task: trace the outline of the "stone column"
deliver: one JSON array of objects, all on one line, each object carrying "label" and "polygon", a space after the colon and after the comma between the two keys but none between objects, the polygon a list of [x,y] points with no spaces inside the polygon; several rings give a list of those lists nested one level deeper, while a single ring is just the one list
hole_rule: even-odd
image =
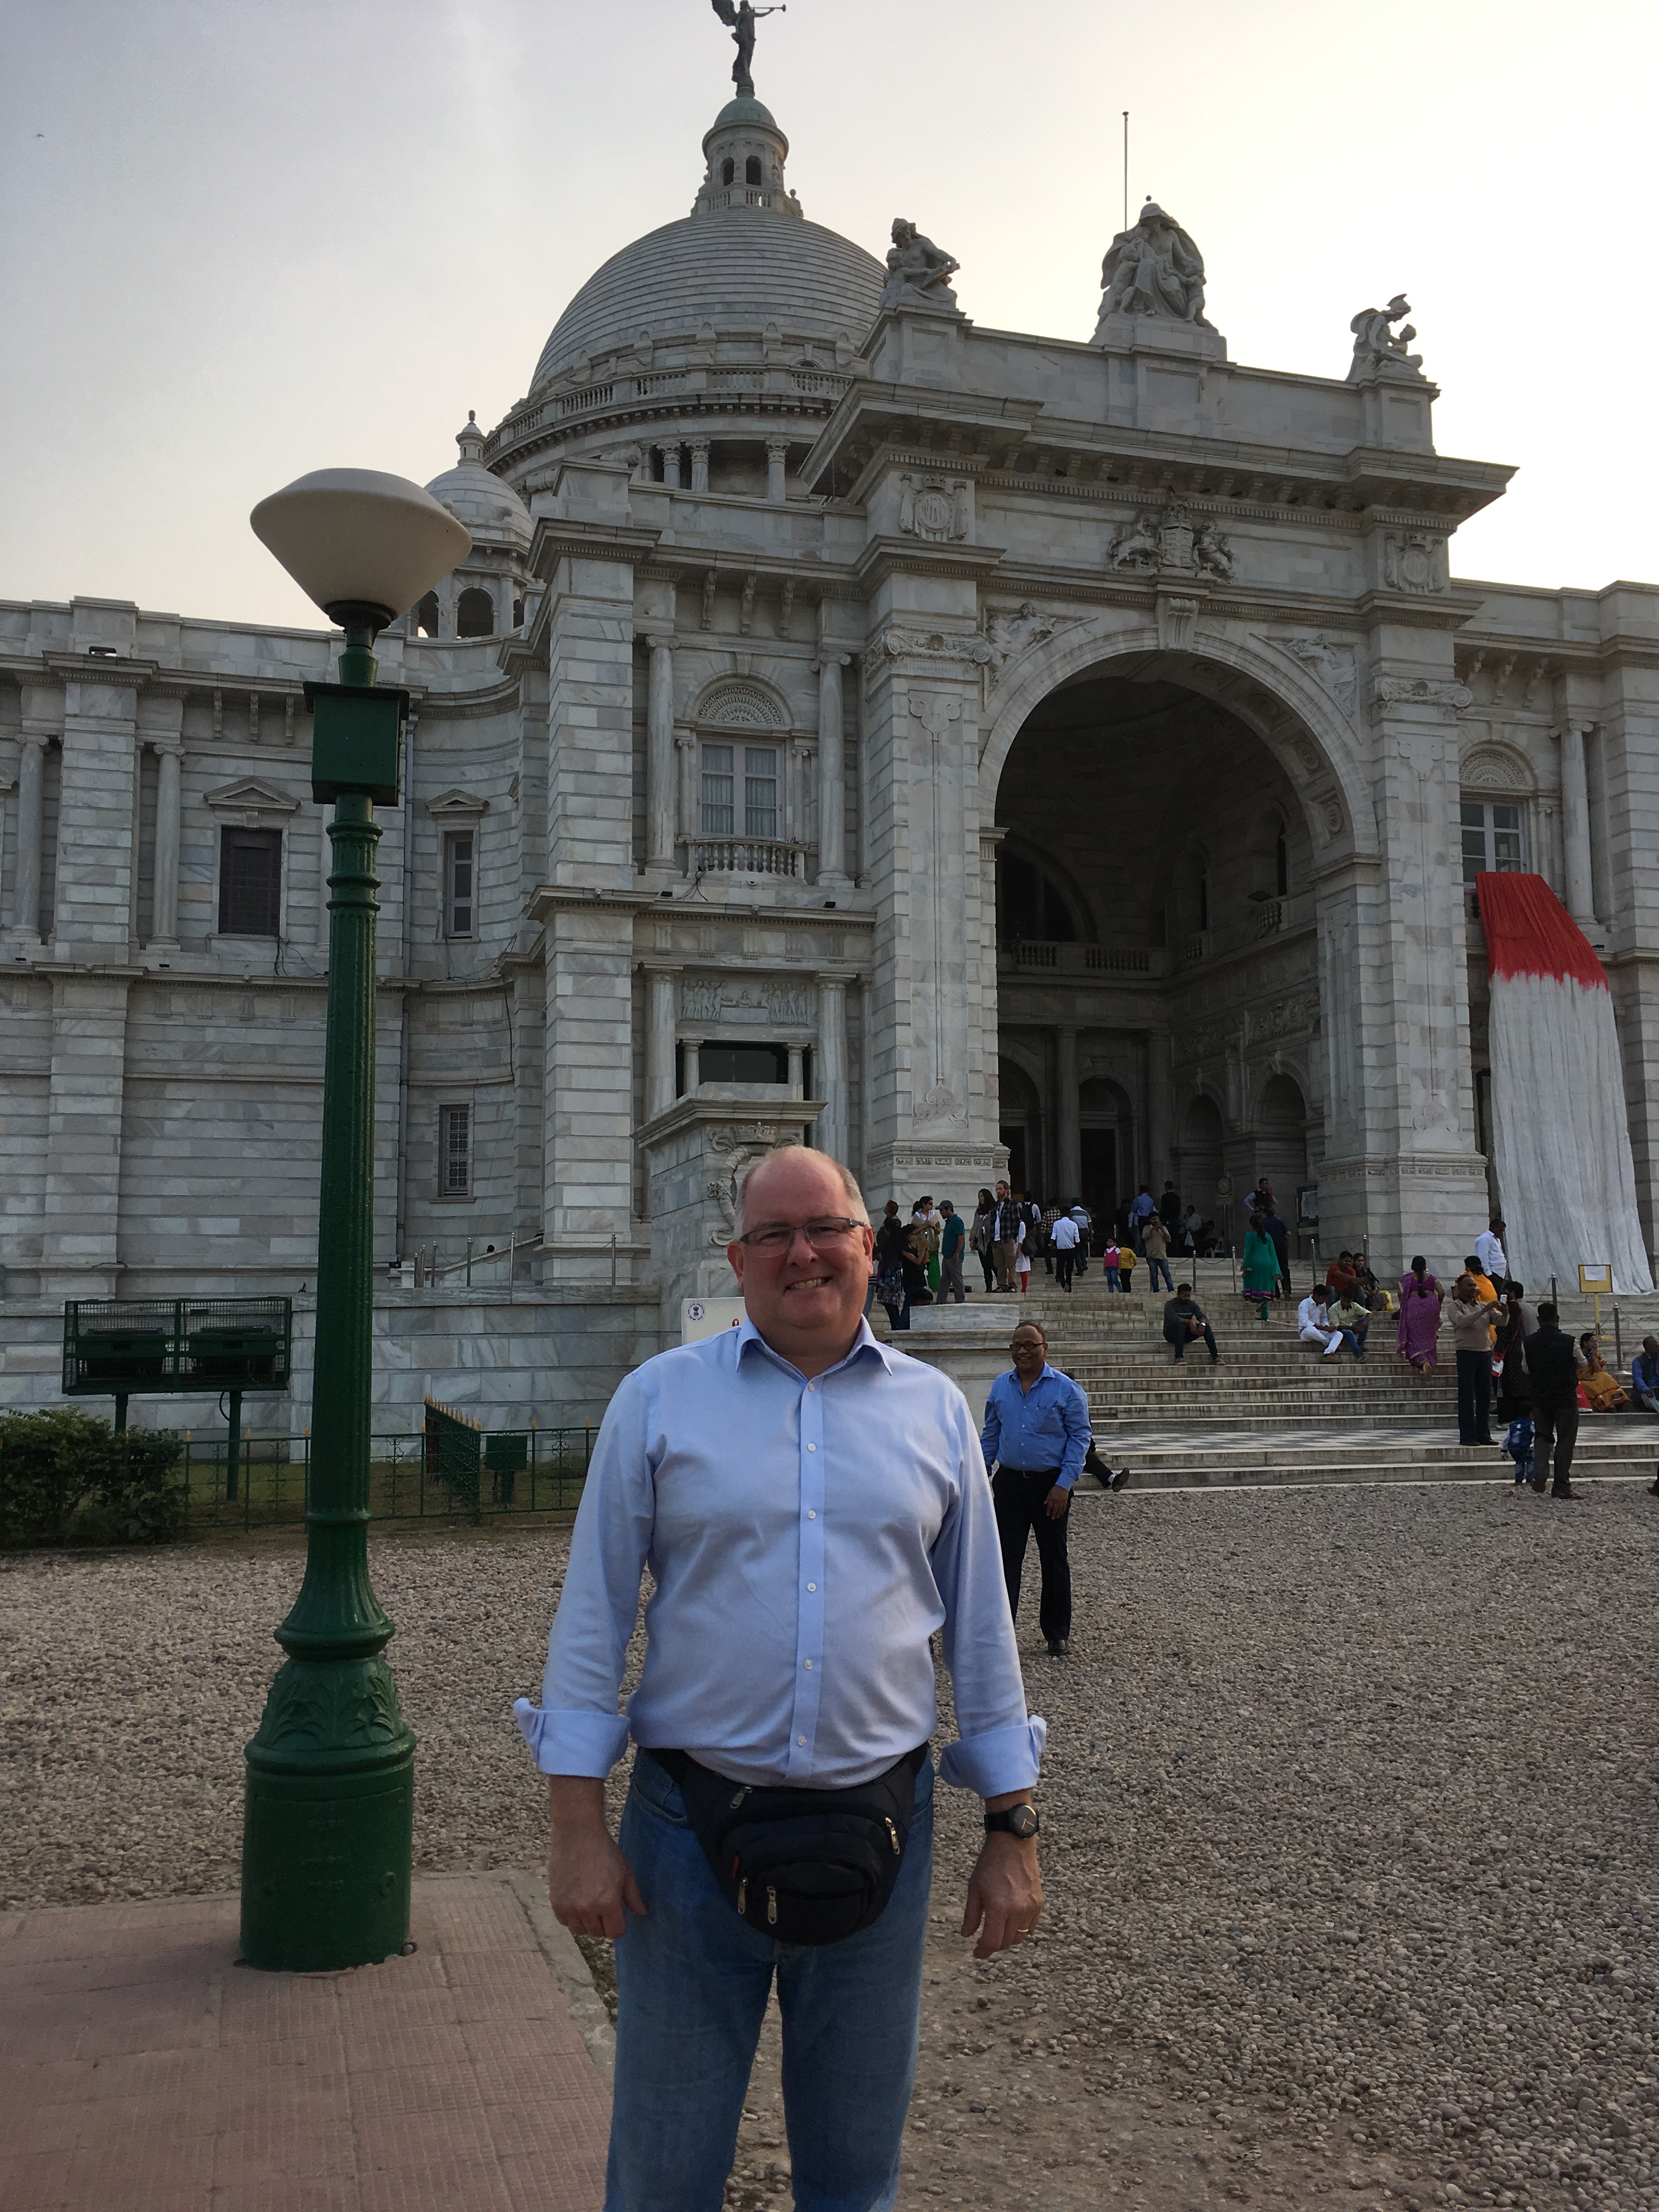
[{"label": "stone column", "polygon": [[679,1040],[684,1054],[684,1091],[686,1096],[695,1095],[701,1084],[700,1055],[702,1038],[688,1038]]},{"label": "stone column", "polygon": [[46,732],[24,726],[18,786],[17,854],[12,907],[12,926],[21,937],[38,942],[40,933],[40,902],[44,812],[44,763],[48,738]]},{"label": "stone column", "polygon": [[673,710],[673,647],[668,638],[652,637],[649,641],[650,665],[647,715],[647,863],[653,866],[672,867],[675,855],[676,805]]},{"label": "stone column", "polygon": [[788,1057],[788,1072],[787,1078],[790,1097],[795,1099],[805,1098],[804,1072],[804,1048],[792,1043],[787,1048]]},{"label": "stone column", "polygon": [[781,504],[786,501],[786,475],[788,441],[774,439],[767,441],[768,473],[768,501],[771,503]]},{"label": "stone column", "polygon": [[1594,908],[1590,830],[1585,758],[1585,727],[1570,721],[1559,732],[1561,750],[1562,823],[1567,908],[1573,920],[1589,935],[1599,927]]},{"label": "stone column", "polygon": [[1078,1031],[1074,1027],[1061,1024],[1055,1032],[1056,1106],[1058,1177],[1060,1188],[1056,1195],[1061,1203],[1068,1206],[1079,1201],[1081,1188],[1081,1149],[1077,1052]]},{"label": "stone column", "polygon": [[1170,1089],[1170,1040],[1168,1031],[1156,1030],[1147,1035],[1147,1126],[1146,1140],[1147,1180],[1151,1182],[1155,1197],[1161,1196],[1164,1180],[1174,1178]]},{"label": "stone column", "polygon": [[180,793],[182,745],[167,744],[156,745],[158,766],[151,914],[149,945],[159,950],[178,950],[178,901],[181,819]]},{"label": "stone column", "polygon": [[673,1104],[677,1089],[676,1048],[678,968],[651,968],[647,972],[649,1006],[647,1046],[645,1118],[653,1121]]},{"label": "stone column", "polygon": [[850,657],[825,651],[818,660],[818,881],[841,886],[846,883],[843,708],[842,671]]},{"label": "stone column", "polygon": [[707,493],[709,488],[709,441],[697,441],[690,444],[691,469],[690,489],[693,493]]},{"label": "stone column", "polygon": [[825,1103],[817,1122],[816,1140],[819,1149],[846,1164],[850,1139],[847,1032],[847,982],[843,977],[820,977],[818,983],[818,1024],[814,1087]]},{"label": "stone column", "polygon": [[696,738],[691,732],[683,732],[676,734],[674,741],[678,757],[678,798],[679,836],[687,842],[684,871],[688,875],[693,872],[695,857],[691,842],[698,836],[699,820],[696,786]]},{"label": "stone column", "polygon": [[677,490],[682,488],[682,447],[678,443],[667,443],[663,446],[665,489]]}]

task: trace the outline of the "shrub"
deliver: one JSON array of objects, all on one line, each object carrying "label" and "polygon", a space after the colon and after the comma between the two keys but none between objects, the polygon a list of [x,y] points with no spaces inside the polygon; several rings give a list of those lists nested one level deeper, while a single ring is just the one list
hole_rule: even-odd
[{"label": "shrub", "polygon": [[172,1431],[113,1433],[109,1424],[67,1408],[35,1413],[0,1414],[0,1548],[70,1543],[120,1544],[161,1542],[178,1537],[185,1526],[185,1493],[173,1478],[180,1456],[180,1439]]}]

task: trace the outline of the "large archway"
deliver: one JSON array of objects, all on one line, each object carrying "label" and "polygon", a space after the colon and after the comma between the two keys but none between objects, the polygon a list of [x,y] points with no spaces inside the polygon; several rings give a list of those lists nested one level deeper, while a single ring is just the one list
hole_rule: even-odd
[{"label": "large archway", "polygon": [[[1033,702],[1012,733],[1000,715],[987,744],[984,769],[996,771],[999,1052],[1005,1068],[1018,1066],[1018,1102],[1005,1102],[1005,1132],[1042,1127],[1051,1161],[1085,1161],[1096,1200],[1121,1206],[1143,1181],[1159,1192],[1167,1178],[1231,1240],[1242,1228],[1237,1206],[1259,1169],[1271,1174],[1290,1206],[1319,1152],[1320,972],[1314,875],[1358,830],[1343,775],[1293,711],[1233,670],[1203,672],[1193,659],[1146,653],[1079,667]],[[1028,1175],[1040,1174],[1029,1139],[1023,1147]]]}]

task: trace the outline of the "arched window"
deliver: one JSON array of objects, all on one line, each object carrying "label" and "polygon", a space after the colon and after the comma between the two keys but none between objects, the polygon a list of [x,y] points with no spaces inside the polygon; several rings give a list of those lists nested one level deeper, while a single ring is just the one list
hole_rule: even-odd
[{"label": "arched window", "polygon": [[745,165],[745,181],[748,185],[761,185],[763,181],[763,166],[760,157],[751,155],[747,159]]},{"label": "arched window", "polygon": [[495,629],[495,606],[493,599],[488,592],[475,586],[462,591],[457,605],[457,633],[463,639],[491,636]]},{"label": "arched window", "polygon": [[439,601],[435,591],[428,591],[414,609],[411,618],[414,634],[436,640],[439,630],[440,611]]},{"label": "arched window", "polygon": [[515,629],[522,627],[524,620],[525,605],[522,597],[515,597],[513,602],[513,623]]},{"label": "arched window", "polygon": [[997,878],[1000,942],[1007,946],[1027,940],[1066,943],[1079,942],[1082,934],[1066,897],[1036,866],[1016,853],[1004,853],[998,862]]},{"label": "arched window", "polygon": [[721,177],[722,185],[732,186],[735,178],[735,161],[728,157],[722,164]]}]

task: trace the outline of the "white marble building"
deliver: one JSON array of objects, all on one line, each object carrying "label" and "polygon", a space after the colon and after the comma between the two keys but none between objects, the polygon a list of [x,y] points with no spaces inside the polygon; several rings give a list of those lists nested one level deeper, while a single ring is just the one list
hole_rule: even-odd
[{"label": "white marble building", "polygon": [[[1168,1174],[1206,1211],[1266,1169],[1280,1188],[1316,1182],[1325,1245],[1369,1240],[1380,1261],[1460,1258],[1486,1212],[1484,957],[1465,882],[1476,863],[1539,868],[1604,951],[1620,1019],[1641,1207],[1654,1238],[1659,1090],[1659,589],[1491,587],[1454,573],[1455,526],[1503,492],[1509,470],[1435,452],[1431,385],[1390,307],[1358,316],[1346,380],[1240,367],[1206,319],[1197,248],[1154,207],[1078,285],[1079,337],[983,329],[957,302],[949,258],[902,223],[887,261],[806,219],[786,180],[787,141],[764,106],[739,96],[714,121],[693,210],[613,256],[559,318],[522,400],[432,486],[474,533],[470,561],[381,642],[382,675],[415,695],[404,805],[384,813],[380,1071],[383,1395],[592,1413],[690,1292],[721,1286],[732,1176],[758,1147],[802,1135],[853,1160],[871,1195],[972,1197],[1006,1163],[1033,1189],[1106,1204]],[[313,1268],[326,920],[302,682],[327,673],[337,640],[79,600],[0,605],[0,1241],[8,1318],[0,1401],[52,1395],[58,1301],[71,1296],[307,1286]]]}]

